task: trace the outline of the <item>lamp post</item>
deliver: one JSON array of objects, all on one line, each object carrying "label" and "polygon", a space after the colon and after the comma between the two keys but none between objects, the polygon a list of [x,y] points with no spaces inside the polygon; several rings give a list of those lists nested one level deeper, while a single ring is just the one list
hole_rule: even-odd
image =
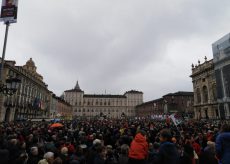
[{"label": "lamp post", "polygon": [[[15,107],[14,105],[17,103],[13,102],[13,101],[12,97],[7,97],[10,96],[11,96],[16,93],[16,92],[21,81],[21,80],[16,77],[11,77],[7,79],[6,80],[6,84],[2,83],[0,85],[0,93],[1,93],[6,96],[7,96],[6,104],[5,102],[4,105],[6,107],[6,111],[4,120],[7,121],[9,121],[10,117],[10,109],[11,107]],[[10,103],[9,101],[10,99]],[[16,101],[15,99],[14,101]]]},{"label": "lamp post", "polygon": [[6,80],[6,84],[3,83],[3,81],[0,85],[0,93],[4,94],[5,95],[10,95],[10,96],[16,93],[17,90],[21,82],[21,80],[16,77],[11,77],[7,79]]}]

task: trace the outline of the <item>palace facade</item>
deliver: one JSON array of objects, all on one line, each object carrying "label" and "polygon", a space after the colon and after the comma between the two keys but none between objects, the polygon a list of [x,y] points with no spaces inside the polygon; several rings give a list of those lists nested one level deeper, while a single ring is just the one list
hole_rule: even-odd
[{"label": "palace facade", "polygon": [[64,93],[64,100],[69,103],[73,106],[74,116],[79,117],[87,117],[91,118],[95,117],[106,116],[109,118],[119,118],[124,116],[129,117],[133,117],[136,115],[135,111],[135,107],[140,104],[143,103],[143,92],[133,90],[125,92],[123,95],[112,95],[106,94],[102,95],[96,94],[85,94],[83,90],[81,90],[79,85],[77,81],[77,83],[73,90],[72,88],[71,90],[66,90]]},{"label": "palace facade", "polygon": [[31,57],[24,66],[16,66],[16,61],[5,61],[4,67],[3,80],[5,80],[10,77],[15,77],[20,78],[21,82],[15,94],[11,95],[5,95],[1,94],[0,99],[0,121],[9,121],[25,119],[40,118],[48,117],[49,106],[50,96],[50,92],[47,87],[47,84],[43,82],[43,77],[37,73],[36,69],[37,69]]},{"label": "palace facade", "polygon": [[72,106],[66,102],[60,97],[54,96],[52,92],[48,90],[48,85],[43,81],[43,77],[37,72],[37,68],[34,62],[31,57],[24,66],[16,66],[16,62],[12,61],[6,60],[4,64],[3,75],[3,84],[6,79],[13,78],[17,78],[21,80],[21,82],[15,94],[9,95],[0,94],[0,122],[5,121],[11,121],[32,119],[55,118],[72,119]]},{"label": "palace facade", "polygon": [[194,94],[194,107],[195,119],[215,119],[220,118],[220,113],[218,109],[217,99],[216,88],[216,81],[214,69],[214,64],[212,59],[208,61],[206,57],[204,63],[200,63],[202,62],[198,61],[198,65],[193,66],[195,65],[192,64],[192,74],[190,77],[192,78]]}]

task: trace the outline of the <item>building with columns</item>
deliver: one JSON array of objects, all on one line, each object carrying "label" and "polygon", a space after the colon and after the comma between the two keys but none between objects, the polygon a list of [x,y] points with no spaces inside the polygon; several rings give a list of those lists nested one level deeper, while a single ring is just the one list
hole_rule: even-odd
[{"label": "building with columns", "polygon": [[190,77],[192,78],[194,94],[194,109],[195,119],[215,119],[220,118],[220,113],[218,109],[217,99],[216,92],[216,83],[213,60],[208,60],[205,56],[205,60],[203,64],[199,61],[198,60],[198,64],[194,66],[192,63],[192,74]]},{"label": "building with columns", "polygon": [[49,105],[51,92],[47,89],[48,85],[43,82],[43,77],[36,72],[37,67],[36,67],[34,62],[31,57],[24,66],[16,66],[16,61],[5,61],[3,73],[3,80],[5,80],[9,77],[18,77],[21,81],[19,87],[14,95],[8,95],[8,96],[1,94],[0,97],[0,121],[10,121],[23,119],[42,118],[49,117]]},{"label": "building with columns", "polygon": [[64,93],[64,100],[69,103],[73,106],[74,116],[79,117],[86,117],[91,118],[101,116],[106,116],[110,118],[119,118],[123,116],[132,117],[136,115],[135,111],[135,107],[140,104],[143,103],[143,92],[133,90],[125,92],[123,95],[114,95],[106,94],[102,95],[98,94],[85,94],[83,90],[81,90],[79,85],[77,81],[75,88],[70,90],[66,90]]}]

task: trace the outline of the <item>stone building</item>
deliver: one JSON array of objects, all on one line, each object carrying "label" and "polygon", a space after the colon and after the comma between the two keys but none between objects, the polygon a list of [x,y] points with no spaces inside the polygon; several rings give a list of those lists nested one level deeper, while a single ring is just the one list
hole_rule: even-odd
[{"label": "stone building", "polygon": [[62,119],[67,120],[71,120],[73,117],[73,110],[72,106],[63,99],[59,97],[58,98],[58,103],[56,111],[57,111],[57,116]]},{"label": "stone building", "polygon": [[122,95],[112,95],[106,94],[102,95],[96,94],[85,94],[80,88],[78,82],[77,83],[73,90],[72,88],[71,90],[66,90],[64,93],[64,100],[71,104],[73,107],[74,112],[74,116],[79,117],[86,117],[91,118],[95,117],[106,116],[110,118],[119,118],[123,116],[131,117],[135,116],[135,106],[141,104],[143,101],[143,93],[138,91],[131,90]]},{"label": "stone building", "polygon": [[162,98],[154,100],[141,104],[136,107],[137,116],[141,117],[145,117],[153,115],[164,114],[168,114],[177,112],[178,113],[192,114],[193,112],[193,92],[186,92],[178,91],[180,92],[165,94],[167,95],[162,96]]},{"label": "stone building", "polygon": [[216,93],[216,81],[215,77],[213,60],[208,61],[206,57],[205,56],[205,61],[204,63],[200,63],[200,61],[198,61],[198,65],[192,65],[192,74],[190,77],[192,78],[194,94],[194,107],[195,119],[212,119],[219,118],[220,114],[218,110],[217,100]]},{"label": "stone building", "polygon": [[50,101],[49,114],[49,118],[53,118],[51,119],[57,118],[58,114],[57,112],[58,104],[58,99],[56,95],[52,93],[50,96]]},{"label": "stone building", "polygon": [[156,115],[164,113],[164,100],[165,99],[162,98],[158,99],[146,102],[136,106],[136,116],[141,117],[150,117],[152,115]]},{"label": "stone building", "polygon": [[47,84],[43,82],[43,77],[37,73],[35,64],[32,59],[29,59],[24,66],[16,66],[16,61],[5,61],[4,68],[3,77],[3,81],[10,77],[16,77],[20,78],[21,82],[17,91],[14,95],[10,95],[6,96],[1,94],[0,99],[0,121],[10,121],[22,119],[26,119],[39,118],[49,117],[49,106],[50,96],[51,92],[47,89]]},{"label": "stone building", "polygon": [[163,96],[163,97],[165,104],[164,109],[164,113],[174,113],[176,112],[181,113],[188,113],[192,114],[194,112],[193,107],[193,92],[185,92],[180,91],[175,93],[170,93]]},{"label": "stone building", "polygon": [[57,96],[54,94],[52,94],[52,97],[50,103],[50,118],[58,118],[66,120],[68,120],[72,119],[73,114],[73,110],[72,106],[63,99],[62,98]]}]

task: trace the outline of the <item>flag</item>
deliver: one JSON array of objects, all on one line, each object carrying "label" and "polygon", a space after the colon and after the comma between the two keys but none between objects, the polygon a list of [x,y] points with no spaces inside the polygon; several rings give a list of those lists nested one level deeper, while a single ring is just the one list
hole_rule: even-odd
[{"label": "flag", "polygon": [[36,97],[34,100],[33,105],[34,108],[36,109],[40,109],[41,107],[41,103],[40,99]]},{"label": "flag", "polygon": [[170,117],[176,127],[178,125],[182,122],[182,120],[178,118],[176,114],[174,113],[175,114],[171,114],[169,117],[169,119]]}]

